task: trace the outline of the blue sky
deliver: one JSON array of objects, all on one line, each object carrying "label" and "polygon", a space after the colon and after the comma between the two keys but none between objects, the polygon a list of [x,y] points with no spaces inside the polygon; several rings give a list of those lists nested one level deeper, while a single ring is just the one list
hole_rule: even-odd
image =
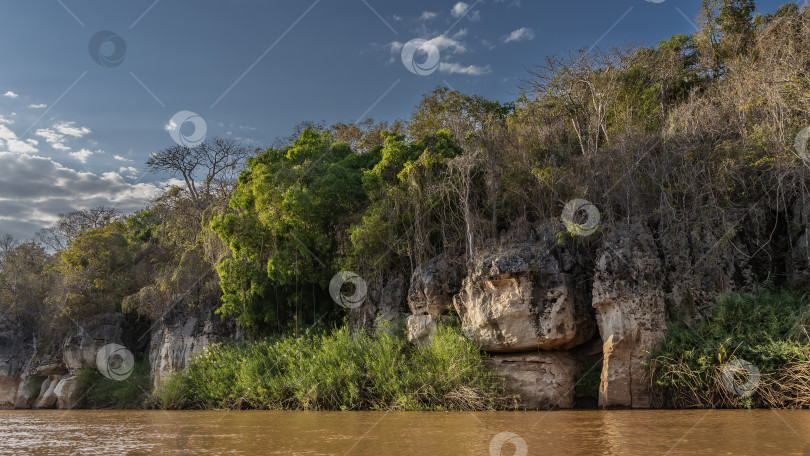
[{"label": "blue sky", "polygon": [[[386,2],[382,0],[156,0],[49,0],[25,1],[0,0],[0,171],[0,231],[24,239],[53,221],[57,213],[104,204],[130,211],[143,206],[168,177],[146,174],[143,165],[149,154],[174,144],[173,137],[193,141],[193,133],[238,138],[255,147],[266,147],[301,121],[350,122],[369,116],[382,120],[406,119],[421,96],[439,85],[504,101],[513,100],[527,68],[542,62],[545,56],[568,50],[625,43],[653,44],[675,33],[690,33],[700,0],[495,0]],[[414,61],[429,64],[423,71],[410,71],[403,62],[403,50],[419,48]],[[193,112],[206,126],[183,123],[179,112]],[[757,1],[759,11],[773,11],[782,1]],[[432,49],[438,62],[426,62]]]}]

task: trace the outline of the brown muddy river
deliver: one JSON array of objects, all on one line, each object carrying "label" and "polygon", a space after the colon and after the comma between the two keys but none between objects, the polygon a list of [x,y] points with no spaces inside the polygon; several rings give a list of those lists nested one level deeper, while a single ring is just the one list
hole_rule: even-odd
[{"label": "brown muddy river", "polygon": [[0,454],[69,455],[221,454],[250,455],[556,455],[810,455],[810,411],[595,411],[574,411],[496,413],[314,412],[227,412],[97,411],[0,411]]}]

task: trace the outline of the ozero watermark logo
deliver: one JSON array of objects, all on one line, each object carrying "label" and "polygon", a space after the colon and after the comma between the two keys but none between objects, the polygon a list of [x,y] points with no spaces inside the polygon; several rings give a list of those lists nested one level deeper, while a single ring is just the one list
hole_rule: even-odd
[{"label": "ozero watermark logo", "polygon": [[[564,208],[561,217],[569,232],[575,235],[586,237],[597,231],[601,222],[601,216],[599,211],[595,205],[588,201],[583,199],[575,199],[567,203]],[[579,217],[582,215],[586,216],[584,220]]]},{"label": "ozero watermark logo", "polygon": [[[338,304],[349,309],[353,309],[362,305],[366,298],[367,294],[367,285],[364,279],[355,273],[347,271],[341,271],[332,278],[329,285],[329,293],[333,300]],[[347,295],[343,290],[347,283],[355,289],[351,295]]]},{"label": "ozero watermark logo", "polygon": [[[207,125],[204,119],[196,113],[189,111],[180,111],[172,117],[166,127],[172,139],[179,145],[189,147],[195,147],[205,140],[207,132]],[[192,131],[187,131],[188,126],[192,127]]]},{"label": "ozero watermark logo", "polygon": [[[489,450],[491,456],[503,456],[507,455],[522,456],[526,456],[528,452],[526,441],[516,434],[511,432],[502,432],[498,434],[491,440]],[[504,447],[508,444],[514,445],[514,452],[508,452],[504,453]]]},{"label": "ozero watermark logo", "polygon": [[116,344],[107,344],[97,352],[96,363],[97,368],[102,375],[111,380],[120,381],[126,380],[132,373],[134,368],[134,356],[126,347]]},{"label": "ozero watermark logo", "polygon": [[733,394],[744,397],[749,397],[757,390],[761,377],[759,369],[750,362],[740,359],[734,359],[725,365],[721,373],[722,381],[726,389]]},{"label": "ozero watermark logo", "polygon": [[417,38],[410,41],[404,44],[401,51],[402,62],[409,71],[420,76],[426,76],[435,72],[439,68],[440,54],[438,47],[434,44],[426,40]]},{"label": "ozero watermark logo", "polygon": [[91,39],[88,45],[89,52],[93,60],[98,64],[105,67],[112,68],[116,67],[122,64],[125,58],[127,50],[127,46],[125,40],[120,36],[113,32],[104,30],[96,33]]}]

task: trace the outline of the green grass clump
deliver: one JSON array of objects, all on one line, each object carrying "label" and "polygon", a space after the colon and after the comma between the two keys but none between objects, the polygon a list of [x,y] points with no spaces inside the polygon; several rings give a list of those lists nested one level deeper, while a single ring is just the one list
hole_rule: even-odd
[{"label": "green grass clump", "polygon": [[212,345],[191,361],[187,369],[169,378],[156,393],[159,404],[165,408],[238,408],[304,410],[480,410],[506,407],[512,399],[504,394],[501,381],[485,364],[485,358],[477,347],[463,336],[458,328],[440,326],[429,348],[417,348],[408,343],[403,331],[389,328],[372,335],[343,328],[309,337],[285,336],[253,342]]},{"label": "green grass clump", "polygon": [[[720,299],[711,317],[694,327],[671,326],[666,340],[651,356],[650,363],[653,385],[660,406],[675,407],[722,407],[739,408],[762,407],[800,407],[810,405],[810,336],[806,330],[809,312],[807,295],[794,291],[762,292],[752,295],[741,293],[729,294]],[[743,360],[755,365],[761,374],[755,390],[749,395],[740,395],[726,387],[723,381],[723,370],[733,360]],[[727,380],[733,377],[738,384],[745,384],[749,378],[746,372],[727,370]]]},{"label": "green grass clump", "polygon": [[148,393],[151,389],[151,383],[149,366],[146,361],[136,361],[132,373],[128,378],[119,381],[106,378],[96,369],[88,367],[81,369],[77,374],[76,382],[77,388],[76,397],[81,399],[79,407],[95,409],[100,408],[128,409],[135,408],[142,408],[146,403],[149,397]]}]

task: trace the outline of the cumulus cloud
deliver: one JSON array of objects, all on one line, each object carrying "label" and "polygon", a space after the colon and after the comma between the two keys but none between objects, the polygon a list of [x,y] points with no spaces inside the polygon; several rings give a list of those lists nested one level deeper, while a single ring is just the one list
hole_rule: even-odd
[{"label": "cumulus cloud", "polygon": [[39,142],[33,139],[20,140],[12,130],[5,125],[12,123],[14,123],[6,120],[7,124],[0,122],[0,149],[4,148],[9,151],[22,154],[38,152],[37,146]]},{"label": "cumulus cloud", "polygon": [[159,192],[159,188],[152,184],[140,183],[135,185],[127,183],[118,172],[109,172],[99,175],[88,172],[81,172],[65,167],[49,158],[0,151],[0,169],[5,170],[0,175],[0,233],[9,233],[20,239],[30,238],[36,231],[53,223],[61,213],[103,205],[114,206],[126,212],[130,212],[141,208]]},{"label": "cumulus cloud", "polygon": [[464,2],[457,2],[451,10],[451,15],[455,18],[460,18],[466,15],[470,21],[476,21],[480,20],[480,11],[470,11],[470,5]]},{"label": "cumulus cloud", "polygon": [[64,135],[80,138],[92,132],[90,129],[85,127],[75,127],[75,122],[62,122],[54,125],[54,129],[60,133]]},{"label": "cumulus cloud", "polygon": [[[467,50],[466,46],[462,42],[444,35],[441,35],[425,41],[435,46],[439,49],[440,52],[447,52],[455,54],[465,53]],[[400,53],[405,43],[398,41],[394,41],[388,44],[389,49],[392,55]],[[168,129],[168,124],[166,128]]]},{"label": "cumulus cloud", "polygon": [[468,4],[464,2],[458,2],[452,7],[451,12],[452,16],[456,18],[460,17],[466,13],[469,8]]},{"label": "cumulus cloud", "polygon": [[427,11],[423,11],[420,17],[421,22],[422,21],[429,21],[434,19],[438,17],[438,13],[437,12]]},{"label": "cumulus cloud", "polygon": [[125,158],[125,157],[115,154],[113,157],[115,160],[123,162],[133,162],[133,160]]},{"label": "cumulus cloud", "polygon": [[7,97],[13,99],[19,98],[17,97],[20,96],[12,91],[8,91],[2,96]]},{"label": "cumulus cloud", "polygon": [[535,33],[533,29],[526,27],[522,27],[515,30],[508,35],[504,39],[504,43],[527,41],[533,40],[535,37]]},{"label": "cumulus cloud", "polygon": [[83,127],[76,127],[74,122],[61,122],[54,125],[50,128],[43,128],[35,130],[35,135],[44,139],[53,149],[61,151],[68,151],[72,149],[66,143],[68,137],[77,138],[81,138],[92,132],[89,128]]},{"label": "cumulus cloud", "polygon": [[130,166],[131,167],[121,167],[119,168],[119,172],[120,174],[125,175],[129,178],[133,179],[137,178],[138,169]]},{"label": "cumulus cloud", "polygon": [[439,71],[448,74],[459,74],[471,76],[479,76],[490,73],[492,70],[490,65],[483,66],[473,65],[464,66],[457,63],[441,62],[439,66]]},{"label": "cumulus cloud", "polygon": [[86,163],[89,157],[95,153],[87,149],[81,149],[75,152],[70,152],[69,155],[78,161],[82,163]]},{"label": "cumulus cloud", "polygon": [[47,108],[47,104],[31,104],[27,107],[29,108],[34,109],[42,109]]}]

